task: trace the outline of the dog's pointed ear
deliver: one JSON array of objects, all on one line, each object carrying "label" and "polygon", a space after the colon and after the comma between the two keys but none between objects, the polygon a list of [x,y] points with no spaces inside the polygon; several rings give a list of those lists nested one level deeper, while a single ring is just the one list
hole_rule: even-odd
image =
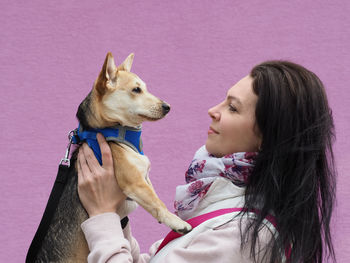
[{"label": "dog's pointed ear", "polygon": [[109,81],[115,81],[116,77],[117,68],[115,64],[115,62],[113,56],[111,52],[108,52],[103,66],[103,70],[105,75],[106,80]]},{"label": "dog's pointed ear", "polygon": [[106,90],[106,89],[111,88],[116,81],[117,73],[117,68],[115,64],[113,56],[111,52],[108,52],[105,59],[102,69],[97,79],[96,84],[95,86],[99,93],[101,95],[105,94]]},{"label": "dog's pointed ear", "polygon": [[131,53],[124,61],[121,65],[119,65],[117,69],[119,70],[123,70],[129,72],[130,72],[134,57],[134,53]]}]

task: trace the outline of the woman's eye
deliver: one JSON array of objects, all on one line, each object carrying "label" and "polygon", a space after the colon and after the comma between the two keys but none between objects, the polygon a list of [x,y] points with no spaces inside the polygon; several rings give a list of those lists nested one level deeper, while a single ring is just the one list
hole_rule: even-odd
[{"label": "woman's eye", "polygon": [[237,110],[234,106],[230,105],[229,106],[229,110],[233,112],[237,112]]},{"label": "woman's eye", "polygon": [[133,89],[132,92],[139,93],[141,93],[141,91],[140,87],[137,87]]}]

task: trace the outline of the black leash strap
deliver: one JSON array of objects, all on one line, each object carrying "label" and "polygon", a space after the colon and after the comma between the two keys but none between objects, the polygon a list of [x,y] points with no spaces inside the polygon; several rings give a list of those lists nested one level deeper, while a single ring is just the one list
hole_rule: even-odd
[{"label": "black leash strap", "polygon": [[64,188],[67,181],[69,167],[60,163],[57,176],[47,204],[42,218],[39,226],[29,248],[26,258],[26,263],[32,263],[34,262],[41,247],[44,239],[46,235],[52,219],[54,215]]},{"label": "black leash strap", "polygon": [[26,263],[30,263],[35,262],[38,253],[41,247],[56,210],[64,189],[67,182],[70,164],[69,154],[74,135],[76,134],[76,130],[69,131],[68,138],[69,141],[64,158],[62,158],[60,162],[56,179],[51,192],[42,218],[38,228],[29,248],[26,258]]}]

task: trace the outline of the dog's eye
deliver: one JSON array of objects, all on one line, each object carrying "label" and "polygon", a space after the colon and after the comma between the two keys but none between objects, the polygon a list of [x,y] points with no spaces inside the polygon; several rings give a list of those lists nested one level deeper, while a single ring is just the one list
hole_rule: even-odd
[{"label": "dog's eye", "polygon": [[139,93],[141,93],[141,91],[140,87],[137,87],[133,89],[132,92]]}]

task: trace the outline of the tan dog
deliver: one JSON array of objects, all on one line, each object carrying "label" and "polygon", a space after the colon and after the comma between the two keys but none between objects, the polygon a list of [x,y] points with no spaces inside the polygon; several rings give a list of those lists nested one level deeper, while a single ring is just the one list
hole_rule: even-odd
[{"label": "tan dog", "polygon": [[[92,90],[79,106],[77,116],[83,129],[94,128],[102,128],[114,126],[118,124],[126,126],[137,127],[145,120],[157,120],[163,118],[170,109],[169,105],[154,96],[147,91],[145,83],[136,75],[130,72],[134,55],[130,54],[120,66],[116,67],[111,53],[108,53],[101,71],[94,85]],[[51,262],[68,263],[87,262],[89,249],[80,225],[88,217],[86,212],[82,206],[77,193],[77,177],[76,160],[79,147],[73,153],[71,159],[72,164],[69,168],[65,187],[36,258],[35,262]],[[169,212],[163,203],[157,196],[148,177],[150,163],[147,157],[138,153],[125,144],[109,142],[112,151],[115,173],[119,186],[128,198],[117,212],[122,218],[136,208],[138,203],[160,222],[165,224],[177,232],[184,234],[191,230],[191,226],[173,214]]]},{"label": "tan dog", "polygon": [[[147,91],[146,84],[135,74],[130,72],[134,56],[134,54],[130,54],[120,66],[116,67],[112,54],[108,53],[101,71],[97,79],[91,92],[81,104],[78,111],[77,116],[83,128],[102,128],[114,126],[117,124],[136,128],[140,126],[143,121],[154,121],[162,118],[170,111],[170,106]],[[161,223],[165,224],[178,233],[185,234],[191,230],[191,226],[175,215],[169,212],[163,202],[159,199],[154,190],[148,176],[150,165],[149,159],[144,155],[138,153],[128,146],[119,143],[109,142],[114,161],[114,167],[115,173],[118,183],[124,194],[132,200],[126,200],[124,204],[117,212],[122,217],[126,215],[137,206],[131,202],[135,201],[140,205]]]}]

